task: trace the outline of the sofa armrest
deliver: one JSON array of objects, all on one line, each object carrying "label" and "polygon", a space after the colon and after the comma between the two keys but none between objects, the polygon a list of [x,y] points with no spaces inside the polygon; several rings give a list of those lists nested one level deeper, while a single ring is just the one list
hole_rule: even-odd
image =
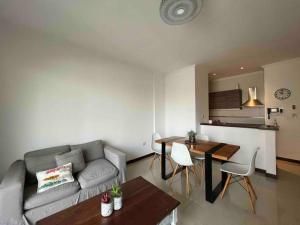
[{"label": "sofa armrest", "polygon": [[8,171],[5,175],[0,186],[0,224],[15,225],[20,225],[24,224],[22,217],[23,217],[23,197],[25,178],[26,171],[25,168],[25,164],[23,160],[18,160],[13,163],[10,167]]},{"label": "sofa armrest", "polygon": [[118,168],[119,172],[119,178],[121,183],[127,182],[126,181],[126,154],[115,148],[106,145],[104,148],[104,150],[105,158]]}]

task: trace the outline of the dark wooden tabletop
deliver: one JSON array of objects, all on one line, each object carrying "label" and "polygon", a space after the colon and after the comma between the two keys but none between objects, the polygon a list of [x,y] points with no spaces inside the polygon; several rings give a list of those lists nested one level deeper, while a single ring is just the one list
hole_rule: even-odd
[{"label": "dark wooden tabletop", "polygon": [[[173,142],[179,143],[186,144],[191,152],[198,154],[202,154],[216,147],[222,143],[200,140],[196,140],[196,143],[191,144],[186,142],[185,138],[183,137],[174,136],[172,137],[165,138],[155,141],[158,143],[166,143],[166,146],[172,146]],[[240,148],[240,146],[228,144],[224,144],[219,150],[212,154],[212,157],[217,159],[224,160],[229,160]]]},{"label": "dark wooden tabletop", "polygon": [[38,222],[37,225],[156,225],[161,221],[175,209],[179,206],[180,202],[170,196],[152,184],[141,177],[139,177],[122,185],[123,197],[123,208],[118,211],[114,211],[112,215],[105,218],[100,215],[100,204],[101,194],[95,197],[78,204],[65,210],[48,217]]}]

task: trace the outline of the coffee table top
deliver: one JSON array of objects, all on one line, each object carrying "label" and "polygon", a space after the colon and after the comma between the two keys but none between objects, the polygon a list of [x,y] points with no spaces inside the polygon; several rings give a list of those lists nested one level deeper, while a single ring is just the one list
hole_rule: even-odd
[{"label": "coffee table top", "polygon": [[37,225],[142,225],[156,225],[161,221],[175,209],[179,206],[180,202],[170,196],[152,184],[141,177],[138,177],[122,185],[123,197],[123,208],[118,211],[114,211],[112,215],[108,217],[102,217],[100,213],[100,204],[101,194],[69,208],[48,217],[37,222]]}]

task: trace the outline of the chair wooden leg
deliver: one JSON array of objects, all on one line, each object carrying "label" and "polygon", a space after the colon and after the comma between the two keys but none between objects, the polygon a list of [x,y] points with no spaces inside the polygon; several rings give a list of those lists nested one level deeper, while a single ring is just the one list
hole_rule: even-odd
[{"label": "chair wooden leg", "polygon": [[203,159],[200,163],[201,167],[201,171],[200,169],[202,179],[204,180],[204,175],[205,167]]},{"label": "chair wooden leg", "polygon": [[185,170],[186,170],[186,193],[188,196],[190,192],[189,181],[189,171],[187,166]]},{"label": "chair wooden leg", "polygon": [[177,170],[179,166],[177,163],[175,169],[171,178],[170,184],[169,185],[171,186],[173,182],[173,180],[176,174]]},{"label": "chair wooden leg", "polygon": [[232,178],[232,174],[228,174],[227,179],[225,183],[225,185],[222,192],[221,197],[222,200],[225,193],[226,190],[230,184],[231,178]]},{"label": "chair wooden leg", "polygon": [[200,186],[201,184],[201,179],[197,171],[197,169],[195,165],[193,165],[192,168],[193,173],[195,174],[195,178],[198,179],[199,183]]},{"label": "chair wooden leg", "polygon": [[149,168],[150,169],[154,168],[153,167],[153,164],[157,156],[155,155],[157,154],[154,154],[151,161]]},{"label": "chair wooden leg", "polygon": [[201,167],[202,163],[201,165],[202,162],[200,160],[197,164],[197,168],[199,172],[200,176],[201,174],[201,173],[202,169],[201,171],[202,165]]},{"label": "chair wooden leg", "polygon": [[195,176],[195,172],[193,166],[192,166],[188,168]]},{"label": "chair wooden leg", "polygon": [[174,167],[169,154],[168,153],[166,158],[168,159],[168,160],[171,166],[173,171],[174,171]]},{"label": "chair wooden leg", "polygon": [[[247,183],[249,191],[251,195],[252,203],[253,201],[253,204],[256,199],[255,195],[252,190],[251,186],[249,184],[247,177],[245,177],[245,179]],[[248,189],[246,188],[245,188],[246,190]]]},{"label": "chair wooden leg", "polygon": [[247,193],[248,191],[248,195],[250,202],[251,208],[253,213],[255,214],[255,208],[253,202],[253,200],[251,194],[250,188],[247,181],[246,177],[243,177],[245,186],[246,188]]},{"label": "chair wooden leg", "polygon": [[257,199],[257,196],[252,184],[249,177],[246,177],[247,181],[251,191],[252,191],[253,196],[254,194],[255,199]]}]

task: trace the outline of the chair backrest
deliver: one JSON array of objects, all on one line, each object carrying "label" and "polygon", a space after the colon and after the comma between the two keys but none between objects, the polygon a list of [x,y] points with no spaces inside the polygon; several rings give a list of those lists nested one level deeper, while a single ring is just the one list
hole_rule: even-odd
[{"label": "chair backrest", "polygon": [[193,164],[190,153],[186,145],[178,143],[173,143],[172,148],[171,154],[171,158],[178,164],[184,166],[192,166]]},{"label": "chair backrest", "polygon": [[208,135],[202,134],[200,135],[195,136],[198,137],[196,138],[204,141],[210,141],[210,139]]},{"label": "chair backrest", "polygon": [[260,149],[258,148],[257,148],[253,151],[249,166],[249,169],[246,175],[246,176],[250,176],[254,173],[255,169],[255,162],[258,150]]},{"label": "chair backrest", "polygon": [[152,140],[151,147],[154,152],[161,152],[161,144],[156,143],[155,141],[161,139],[161,137],[159,133],[156,132],[152,134]]}]

